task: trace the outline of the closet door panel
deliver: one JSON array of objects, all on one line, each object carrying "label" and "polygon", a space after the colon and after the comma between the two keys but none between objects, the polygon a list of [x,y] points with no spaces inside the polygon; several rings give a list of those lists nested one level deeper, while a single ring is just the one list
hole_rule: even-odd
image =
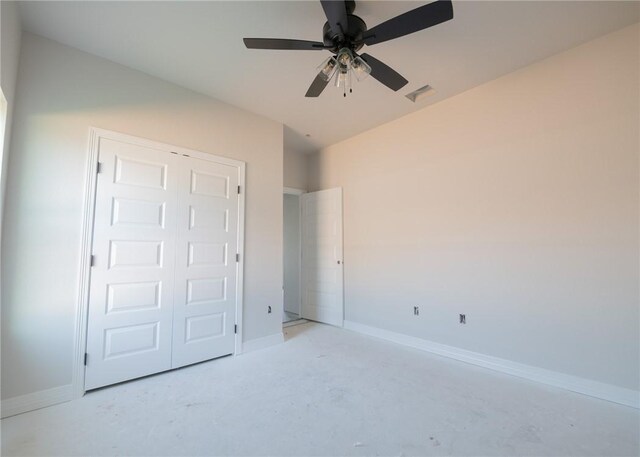
[{"label": "closet door panel", "polygon": [[101,138],[99,145],[100,172],[97,178],[93,247],[94,264],[91,270],[87,343],[88,357],[84,385],[87,390],[151,374],[171,368],[176,228],[178,177],[178,157],[165,151],[109,139]]},{"label": "closet door panel", "polygon": [[178,196],[177,237],[176,252],[173,347],[172,364],[174,368],[234,353],[235,337],[236,290],[237,272],[236,257],[238,242],[238,168],[200,159],[185,157],[181,162]]}]

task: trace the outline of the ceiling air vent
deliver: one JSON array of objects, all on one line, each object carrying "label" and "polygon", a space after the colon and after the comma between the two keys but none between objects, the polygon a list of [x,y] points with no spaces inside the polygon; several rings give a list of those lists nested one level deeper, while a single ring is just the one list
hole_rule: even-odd
[{"label": "ceiling air vent", "polygon": [[413,102],[417,102],[435,93],[435,91],[430,85],[426,85],[406,95],[407,98]]}]

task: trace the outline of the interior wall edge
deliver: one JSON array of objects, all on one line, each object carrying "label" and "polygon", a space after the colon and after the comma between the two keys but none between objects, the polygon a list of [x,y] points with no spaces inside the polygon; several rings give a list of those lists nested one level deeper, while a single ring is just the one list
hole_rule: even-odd
[{"label": "interior wall edge", "polygon": [[308,168],[309,157],[307,155],[297,151],[293,151],[285,147],[283,149],[283,186],[286,188],[292,188],[296,189],[307,190],[309,186],[309,180],[310,178]]},{"label": "interior wall edge", "polygon": [[640,392],[620,387],[545,369],[471,351],[466,350],[403,334],[351,321],[344,320],[344,329],[392,342],[438,355],[514,376],[596,398],[628,406],[640,410]]},{"label": "interior wall edge", "polygon": [[[3,142],[0,146],[0,191],[0,259],[2,256],[2,243],[7,182],[7,174],[11,144],[11,135],[13,128],[13,115],[16,103],[17,79],[20,56],[22,31],[21,20],[17,2],[2,1],[0,5],[0,32],[1,36],[0,43],[0,84],[6,103],[6,118],[3,133]],[[0,310],[2,301],[1,285],[2,269],[0,261]]]}]

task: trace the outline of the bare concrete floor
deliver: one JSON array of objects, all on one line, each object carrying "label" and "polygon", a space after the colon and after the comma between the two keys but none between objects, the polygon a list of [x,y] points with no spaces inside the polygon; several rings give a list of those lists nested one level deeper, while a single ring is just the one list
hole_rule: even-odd
[{"label": "bare concrete floor", "polygon": [[274,455],[302,456],[307,455],[379,455],[398,456],[421,455],[584,455],[599,456],[640,454],[638,410],[516,378],[328,326],[308,324],[286,328],[287,338],[284,344],[234,358],[230,357],[99,390],[75,401],[2,420],[2,456],[15,455]]}]

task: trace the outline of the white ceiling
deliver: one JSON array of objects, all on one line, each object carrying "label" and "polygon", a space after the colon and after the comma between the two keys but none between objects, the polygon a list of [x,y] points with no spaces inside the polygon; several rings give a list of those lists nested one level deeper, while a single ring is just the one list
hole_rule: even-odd
[{"label": "white ceiling", "polygon": [[[410,83],[398,92],[393,92],[370,77],[354,86],[354,93],[343,99],[342,90],[329,86],[319,98],[305,98],[304,94],[317,72],[317,65],[330,54],[325,51],[266,51],[245,49],[242,37],[292,38],[321,41],[325,17],[318,1],[147,2],[20,2],[23,25],[26,30],[108,59],[249,110],[285,124],[285,148],[309,153],[464,91],[529,64],[640,20],[640,2],[454,1],[454,20],[402,38],[362,49],[392,67],[408,79]],[[428,2],[385,1],[357,1],[355,14],[361,16],[370,27]],[[426,84],[434,86],[436,94],[415,105],[403,96]]]}]

